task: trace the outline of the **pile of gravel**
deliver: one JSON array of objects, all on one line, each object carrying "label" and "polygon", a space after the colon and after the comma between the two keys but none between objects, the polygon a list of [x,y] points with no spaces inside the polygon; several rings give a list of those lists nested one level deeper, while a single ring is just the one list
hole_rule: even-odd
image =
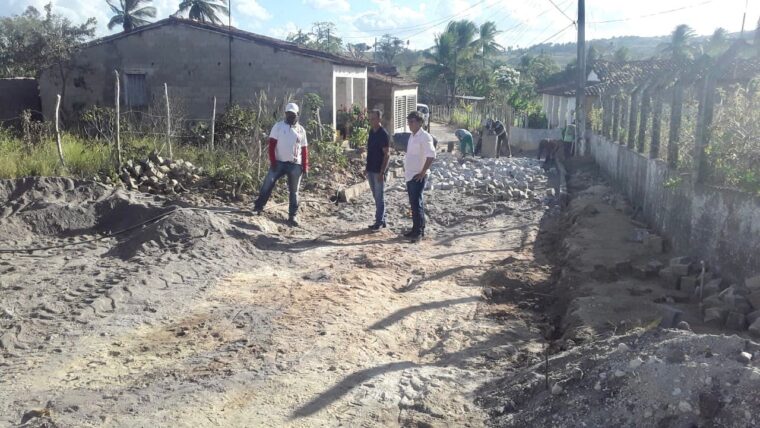
[{"label": "pile of gravel", "polygon": [[542,358],[535,358],[533,365],[484,387],[482,405],[490,411],[497,426],[606,426],[627,427],[646,426],[677,427],[700,426],[758,426],[760,422],[756,410],[760,404],[760,366],[760,345],[736,336],[700,335],[685,331],[657,329],[653,331],[638,330],[628,334],[588,343],[550,357],[548,364],[549,382],[546,381],[546,365]]},{"label": "pile of gravel", "polygon": [[531,199],[537,196],[536,191],[536,185],[546,181],[545,172],[538,160],[529,158],[470,158],[458,159],[452,156],[443,155],[433,163],[428,188],[436,190],[450,190],[455,188],[476,191],[483,191],[502,196],[503,200],[518,199]]}]

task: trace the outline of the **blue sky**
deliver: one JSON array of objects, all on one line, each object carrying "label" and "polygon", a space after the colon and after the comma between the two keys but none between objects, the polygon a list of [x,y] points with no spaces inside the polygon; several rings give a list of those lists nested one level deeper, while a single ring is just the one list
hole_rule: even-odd
[{"label": "blue sky", "polygon": [[[469,19],[479,23],[489,20],[495,21],[499,29],[504,30],[499,39],[503,46],[527,46],[545,41],[560,42],[573,41],[575,37],[571,21],[576,15],[576,0],[542,0],[425,0],[417,1],[379,0],[233,0],[233,25],[244,30],[281,38],[299,28],[308,31],[314,21],[331,21],[337,24],[339,34],[346,42],[371,44],[374,38],[389,33],[408,41],[411,48],[426,48],[432,44],[435,37],[450,19]],[[723,27],[731,31],[739,31],[746,4],[747,16],[746,29],[754,29],[760,16],[760,0],[587,0],[587,39],[627,35],[653,36],[667,34],[679,23],[689,24],[700,34],[710,34],[716,27]],[[109,9],[104,0],[53,0],[56,10],[76,21],[94,16],[98,21],[98,35],[110,34],[106,27],[109,17]],[[0,0],[0,15],[20,14],[29,4],[40,8],[50,0]],[[153,0],[160,19],[176,11],[179,0]]]}]

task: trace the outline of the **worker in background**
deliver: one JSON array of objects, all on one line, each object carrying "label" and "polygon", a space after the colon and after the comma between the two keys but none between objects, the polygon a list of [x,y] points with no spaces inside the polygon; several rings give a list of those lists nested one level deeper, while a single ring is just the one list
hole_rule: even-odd
[{"label": "worker in background", "polygon": [[284,120],[277,122],[271,130],[268,148],[270,167],[268,173],[264,179],[259,195],[254,204],[254,211],[261,214],[277,181],[283,176],[287,176],[287,181],[289,192],[289,212],[288,225],[293,226],[298,226],[297,216],[298,206],[298,193],[302,176],[308,177],[308,158],[307,138],[305,129],[298,122],[298,115],[299,109],[296,103],[288,103],[286,107]]},{"label": "worker in background", "polygon": [[459,141],[460,145],[460,152],[462,153],[462,157],[465,157],[468,153],[474,157],[474,150],[473,139],[472,135],[468,130],[464,129],[457,129],[454,133]]},{"label": "worker in background", "polygon": [[497,136],[497,142],[496,157],[499,158],[502,152],[504,145],[506,145],[509,158],[512,157],[511,148],[508,139],[508,134],[506,129],[500,120],[496,120],[491,122],[490,127],[491,131]]},{"label": "worker in background", "polygon": [[569,158],[572,154],[572,149],[575,141],[576,131],[575,119],[573,122],[566,127],[563,132],[563,136],[562,140],[564,143],[564,150],[565,156]]}]

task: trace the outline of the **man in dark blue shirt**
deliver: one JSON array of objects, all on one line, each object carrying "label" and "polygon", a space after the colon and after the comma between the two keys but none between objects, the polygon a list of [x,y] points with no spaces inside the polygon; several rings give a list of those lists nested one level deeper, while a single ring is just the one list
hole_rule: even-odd
[{"label": "man in dark blue shirt", "polygon": [[384,192],[385,177],[389,161],[390,134],[381,126],[382,111],[378,110],[371,110],[369,119],[371,127],[369,131],[367,149],[367,162],[366,169],[369,185],[374,198],[376,207],[375,222],[369,228],[374,231],[378,230],[382,227],[386,227],[385,215]]}]

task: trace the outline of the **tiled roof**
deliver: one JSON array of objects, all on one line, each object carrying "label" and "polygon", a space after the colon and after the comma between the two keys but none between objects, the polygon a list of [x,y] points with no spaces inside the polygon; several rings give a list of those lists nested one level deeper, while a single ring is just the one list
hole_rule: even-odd
[{"label": "tiled roof", "polygon": [[322,59],[337,64],[364,67],[373,65],[372,63],[304,47],[294,43],[245,31],[232,27],[224,26],[208,23],[204,23],[192,20],[174,17],[171,17],[143,26],[138,27],[130,32],[124,32],[94,40],[86,44],[85,47],[98,45],[164,26],[169,25],[182,25],[196,28],[232,36],[239,39],[248,40],[263,44],[294,53],[306,56]]},{"label": "tiled roof", "polygon": [[[680,64],[672,60],[653,59],[647,60],[621,62],[605,61],[597,61],[589,71],[594,71],[599,78],[600,82],[587,82],[585,93],[589,96],[597,96],[610,89],[625,86],[636,86],[656,76],[674,73],[680,69],[692,67],[699,67],[698,60],[685,64]],[[729,62],[719,63],[720,68],[715,71],[719,83],[727,83],[747,81],[760,75],[760,58],[736,58]],[[574,96],[577,84],[573,81],[567,81],[556,85],[540,88],[538,93],[570,97]],[[704,73],[698,71],[693,78],[701,79]]]},{"label": "tiled roof", "polygon": [[368,72],[368,78],[378,80],[397,86],[406,86],[404,87],[418,86],[418,82],[411,81],[398,76],[389,75],[373,72]]}]

